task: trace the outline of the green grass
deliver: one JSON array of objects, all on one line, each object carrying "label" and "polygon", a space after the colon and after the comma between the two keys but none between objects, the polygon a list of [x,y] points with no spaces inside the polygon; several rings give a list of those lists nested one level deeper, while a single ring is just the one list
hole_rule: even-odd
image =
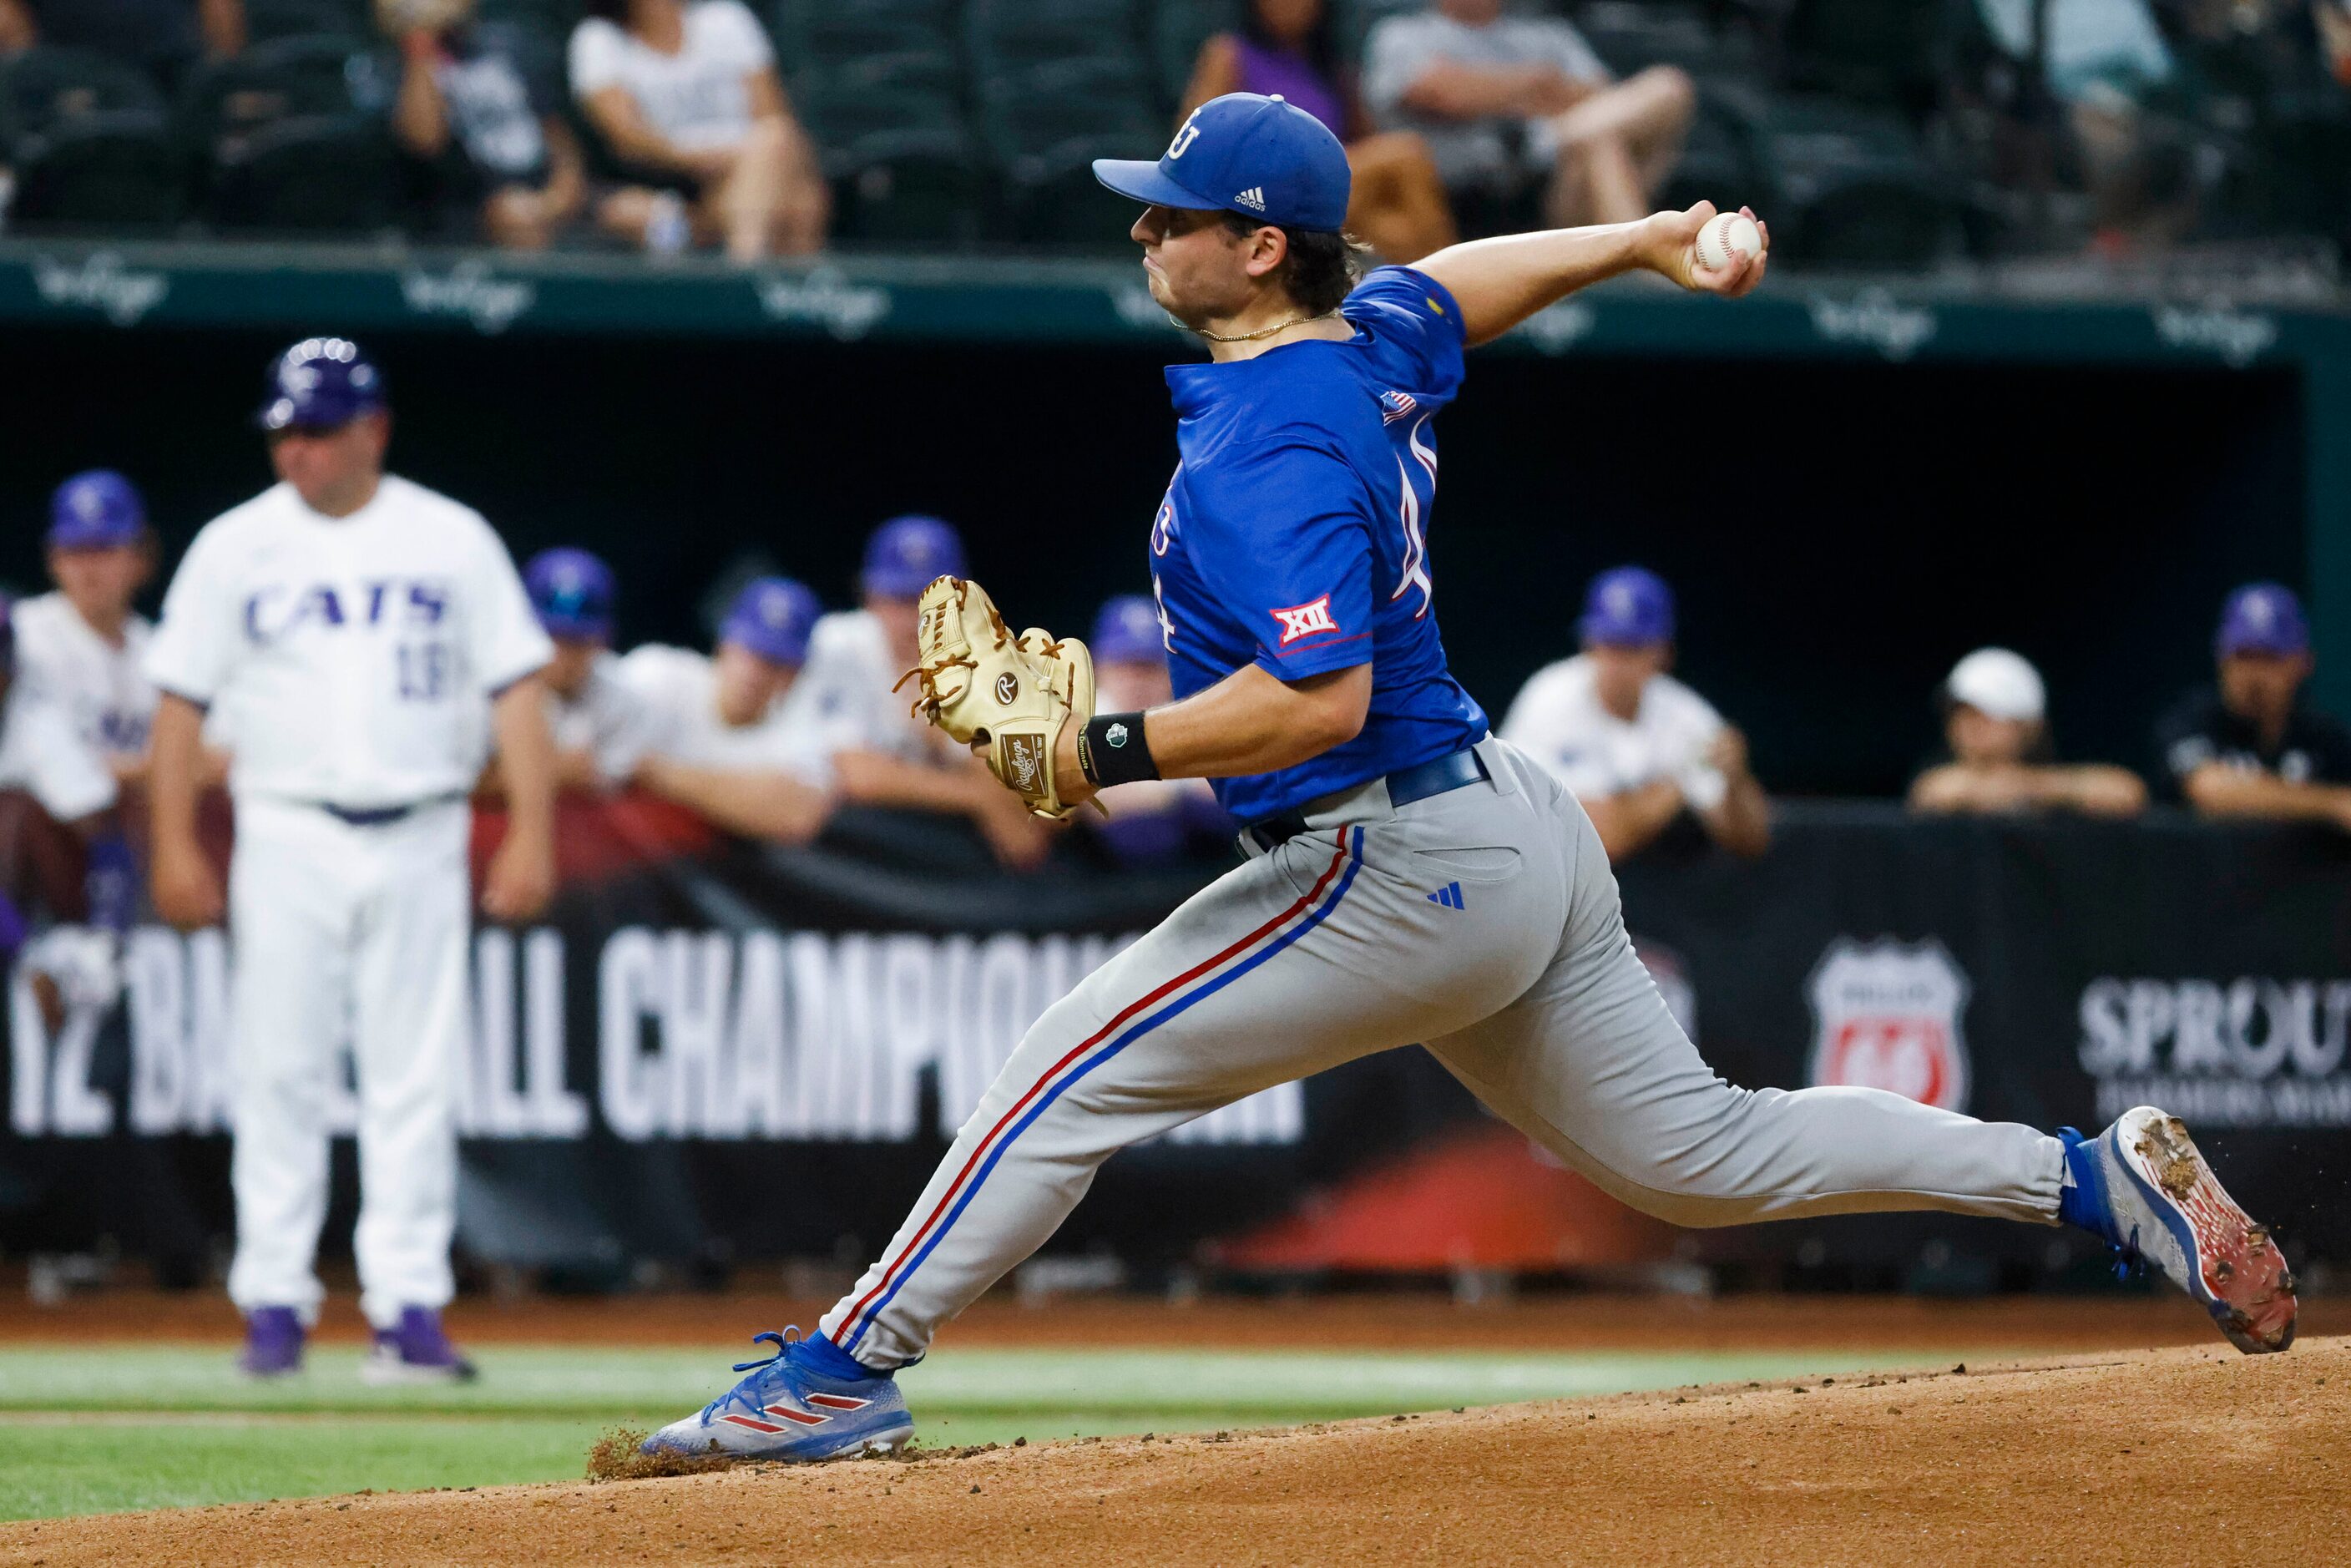
[{"label": "green grass", "polygon": [[[318,1350],[301,1376],[259,1386],[242,1380],[221,1347],[147,1346],[0,1351],[0,1519],[381,1490],[578,1479],[593,1437],[614,1424],[650,1428],[698,1406],[732,1380],[726,1363],[710,1352],[514,1348],[481,1352],[482,1380],[462,1387],[371,1389],[359,1383],[357,1350]],[[960,1351],[902,1375],[924,1441],[935,1445],[1261,1426],[1494,1403],[1935,1364],[1972,1354],[1823,1351],[1537,1354]]]}]

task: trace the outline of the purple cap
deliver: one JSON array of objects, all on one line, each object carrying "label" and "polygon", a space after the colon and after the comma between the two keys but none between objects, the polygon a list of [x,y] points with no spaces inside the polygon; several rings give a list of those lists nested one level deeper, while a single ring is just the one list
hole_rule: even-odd
[{"label": "purple cap", "polygon": [[1106,601],[1100,610],[1089,643],[1092,658],[1101,663],[1148,663],[1164,666],[1168,661],[1164,632],[1154,600],[1143,595],[1123,595]]},{"label": "purple cap", "polygon": [[797,666],[805,662],[812,627],[821,609],[814,593],[798,581],[779,577],[768,577],[754,580],[742,590],[720,630],[720,641],[738,644],[775,664]]},{"label": "purple cap", "polygon": [[341,338],[309,338],[291,346],[271,362],[266,376],[265,399],[255,418],[264,431],[336,429],[386,407],[386,389],[381,372],[357,344]]},{"label": "purple cap", "polygon": [[577,641],[602,641],[612,635],[616,582],[609,566],[590,552],[572,548],[556,548],[532,557],[524,572],[525,587],[540,623],[550,636]]},{"label": "purple cap", "polygon": [[1644,646],[1673,641],[1676,632],[1674,595],[1667,583],[1657,574],[1638,566],[1625,566],[1601,573],[1591,582],[1579,628],[1583,642],[1615,646]]},{"label": "purple cap", "polygon": [[134,486],[120,473],[99,469],[77,474],[61,484],[53,495],[47,540],[49,547],[71,550],[106,549],[138,544],[144,536],[147,524],[142,502]]},{"label": "purple cap", "polygon": [[1114,192],[1148,204],[1191,210],[1228,210],[1269,223],[1314,231],[1339,232],[1343,226],[1351,193],[1351,170],[1344,149],[1336,136],[1310,112],[1278,97],[1236,92],[1212,99],[1192,112],[1158,161],[1096,159],[1092,166],[1098,182]]},{"label": "purple cap", "polygon": [[906,514],[882,524],[868,539],[860,582],[864,591],[886,598],[915,599],[934,579],[943,575],[966,576],[964,549],[953,526],[935,517]]},{"label": "purple cap", "polygon": [[2293,657],[2308,653],[2310,646],[2307,626],[2297,597],[2287,588],[2273,582],[2259,582],[2239,588],[2226,600],[2216,636],[2216,653],[2221,657],[2250,653]]}]

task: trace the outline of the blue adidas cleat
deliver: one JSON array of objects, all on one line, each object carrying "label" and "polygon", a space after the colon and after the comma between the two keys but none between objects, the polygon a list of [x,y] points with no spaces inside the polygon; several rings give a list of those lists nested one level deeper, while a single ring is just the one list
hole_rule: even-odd
[{"label": "blue adidas cleat", "polygon": [[2231,1342],[2247,1354],[2284,1351],[2293,1342],[2297,1310],[2294,1279],[2273,1238],[2230,1197],[2179,1120],[2151,1106],[2128,1110],[2095,1139],[2062,1128],[2070,1184],[2061,1197],[2061,1218],[2103,1238],[2126,1260],[2144,1260],[2185,1291],[2209,1312]]},{"label": "blue adidas cleat", "polygon": [[735,1365],[749,1375],[699,1412],[661,1428],[642,1444],[642,1453],[795,1462],[812,1462],[895,1450],[912,1437],[914,1422],[892,1374],[872,1372],[824,1338],[803,1339],[796,1326],[755,1335],[755,1342],[772,1342],[778,1348],[773,1357]]}]

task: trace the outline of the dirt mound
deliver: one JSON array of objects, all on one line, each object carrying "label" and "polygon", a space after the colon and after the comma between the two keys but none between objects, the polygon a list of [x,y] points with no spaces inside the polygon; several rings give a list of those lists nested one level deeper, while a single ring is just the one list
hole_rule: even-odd
[{"label": "dirt mound", "polygon": [[351,1498],[44,1522],[0,1528],[0,1563],[388,1564],[771,1563],[1557,1563],[1955,1564],[2106,1561],[2297,1563],[2340,1561],[2351,1515],[2351,1339],[2313,1339],[2283,1356],[2245,1359],[2222,1347],[1772,1385],[1748,1385],[1254,1432],[1098,1440],[796,1469],[770,1467],[666,1479]]}]

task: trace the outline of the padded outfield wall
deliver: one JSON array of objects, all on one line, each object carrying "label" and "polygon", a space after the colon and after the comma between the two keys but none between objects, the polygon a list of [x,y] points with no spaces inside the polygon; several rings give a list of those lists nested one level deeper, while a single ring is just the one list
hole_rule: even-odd
[{"label": "padded outfield wall", "polygon": [[[2311,592],[2322,646],[2322,700],[2351,713],[2351,319],[2234,304],[2018,304],[1943,290],[1775,279],[1762,297],[1731,307],[1626,282],[1562,304],[1473,360],[1468,389],[1442,423],[1444,476],[1434,548],[1439,612],[1464,677],[1498,711],[1535,665],[1569,650],[1574,598],[1592,570],[1632,559],[1666,570],[1684,594],[1683,672],[1750,732],[1763,778],[1797,792],[1893,791],[1934,742],[1928,692],[1957,654],[1984,641],[2021,647],[2050,674],[2064,748],[2145,766],[2147,725],[2173,692],[2205,669],[2211,616],[2229,584],[2271,575]],[[266,356],[297,333],[361,335],[389,366],[398,411],[397,467],[484,508],[520,553],[559,541],[590,545],[622,569],[626,638],[696,639],[712,580],[754,555],[845,601],[864,529],[895,510],[935,509],[967,529],[979,574],[1026,620],[1077,626],[1102,594],[1144,587],[1142,536],[1176,457],[1160,366],[1192,351],[1152,308],[1134,269],[1115,263],[855,259],[750,274],[568,256],[532,263],[362,251],[71,246],[0,244],[0,581],[37,580],[39,508],[57,477],[92,464],[128,470],[151,496],[169,560],[203,520],[267,480],[248,417]]]}]

